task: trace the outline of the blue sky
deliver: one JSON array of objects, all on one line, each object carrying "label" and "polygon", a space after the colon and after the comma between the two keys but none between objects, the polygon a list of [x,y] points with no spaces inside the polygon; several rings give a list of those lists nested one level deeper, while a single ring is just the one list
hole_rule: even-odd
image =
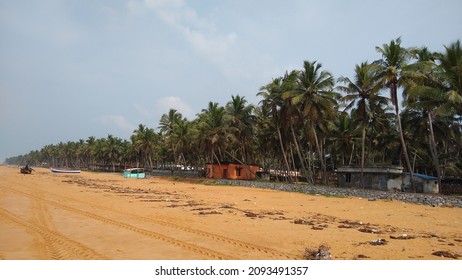
[{"label": "blue sky", "polygon": [[245,96],[250,103],[257,104],[259,99],[256,95],[260,87],[287,71],[300,68],[304,60],[317,60],[336,77],[352,75],[355,64],[379,59],[374,48],[401,36],[404,47],[426,46],[435,51],[442,51],[446,45],[462,38],[462,0],[421,1],[400,1],[289,0],[285,1],[271,0],[118,0],[83,1],[73,0],[10,1],[0,0],[0,163],[7,157],[24,154],[48,144],[86,139],[90,136],[105,137],[110,134],[127,140],[139,123],[157,129],[159,118],[172,107],[191,120],[211,101],[224,105],[235,95]]}]

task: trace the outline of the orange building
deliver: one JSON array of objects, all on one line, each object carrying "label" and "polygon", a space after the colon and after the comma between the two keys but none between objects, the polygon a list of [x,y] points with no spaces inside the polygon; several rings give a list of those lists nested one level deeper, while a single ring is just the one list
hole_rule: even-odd
[{"label": "orange building", "polygon": [[243,179],[248,180],[256,178],[256,174],[259,170],[259,166],[255,165],[244,165],[236,163],[222,163],[220,164],[216,163],[210,164],[210,163],[206,165],[206,178],[213,178],[217,179],[221,178],[228,179]]}]

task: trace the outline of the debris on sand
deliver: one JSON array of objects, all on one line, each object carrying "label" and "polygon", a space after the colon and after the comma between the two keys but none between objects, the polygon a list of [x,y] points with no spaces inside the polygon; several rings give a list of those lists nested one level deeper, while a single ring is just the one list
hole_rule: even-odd
[{"label": "debris on sand", "polygon": [[377,240],[373,240],[368,243],[375,246],[380,245],[385,245],[389,242],[384,239],[375,239]]},{"label": "debris on sand", "polygon": [[282,211],[262,211],[262,214],[269,215],[279,215],[283,216],[284,214],[284,212]]},{"label": "debris on sand", "polygon": [[412,235],[402,234],[403,235],[393,236],[395,235],[390,235],[391,240],[392,239],[396,239],[403,240],[412,239],[416,238],[416,237]]},{"label": "debris on sand", "polygon": [[359,228],[358,231],[366,233],[370,233],[379,234],[381,233],[381,231],[377,229],[368,227],[363,227],[365,228]]},{"label": "debris on sand", "polygon": [[221,212],[213,210],[214,211],[201,211],[200,210],[199,215],[205,215],[218,214],[222,214]]},{"label": "debris on sand", "polygon": [[303,219],[296,219],[292,222],[295,224],[311,225],[314,225],[314,222],[309,220]]},{"label": "debris on sand", "polygon": [[201,208],[196,208],[189,210],[192,211],[202,211],[214,209],[211,207],[199,207]]},{"label": "debris on sand", "polygon": [[311,228],[311,229],[316,230],[323,230],[323,229],[328,227],[328,225],[326,224],[321,224],[317,225],[313,225]]},{"label": "debris on sand", "polygon": [[371,258],[363,254],[359,254],[354,257],[355,260],[363,259],[367,259]]},{"label": "debris on sand", "polygon": [[303,258],[303,259],[308,260],[331,260],[332,256],[331,257],[330,249],[329,247],[325,245],[321,245],[318,249],[314,249],[306,248],[305,251]]},{"label": "debris on sand", "polygon": [[439,257],[448,258],[457,259],[462,256],[457,254],[453,254],[449,252],[445,251],[435,251],[437,252],[433,252],[432,255],[439,256]]},{"label": "debris on sand", "polygon": [[[340,221],[341,226],[340,224],[339,228],[356,228],[361,226],[365,226],[363,222],[359,221],[341,220],[343,221]],[[366,226],[368,225],[367,223]]]},{"label": "debris on sand", "polygon": [[223,204],[219,207],[222,208],[227,208],[232,209],[235,207],[233,205],[229,204]]},{"label": "debris on sand", "polygon": [[263,217],[255,213],[248,211],[246,211],[245,214],[245,216],[253,218],[260,218]]},{"label": "debris on sand", "polygon": [[352,228],[352,226],[347,224],[342,224],[337,227],[339,228],[349,228],[347,229]]},{"label": "debris on sand", "polygon": [[192,207],[201,205],[204,203],[192,200],[188,200],[187,202],[186,200],[187,206],[191,206]]}]

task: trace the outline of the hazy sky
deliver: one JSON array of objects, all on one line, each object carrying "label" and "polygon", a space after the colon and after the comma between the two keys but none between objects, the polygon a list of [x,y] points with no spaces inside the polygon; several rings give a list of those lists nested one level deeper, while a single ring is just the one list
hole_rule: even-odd
[{"label": "hazy sky", "polygon": [[144,0],[42,0],[38,1],[0,0],[0,163],[7,157],[24,154],[48,144],[86,139],[90,136],[105,137],[110,134],[127,140],[139,123],[157,129],[160,116],[173,107],[191,120],[211,101],[224,105],[235,95],[245,96],[250,103],[257,104],[259,88],[289,70],[300,69],[304,60],[317,60],[336,77],[352,75],[355,64],[380,58],[374,48],[401,36],[403,47],[426,46],[433,51],[444,51],[444,46],[462,38],[462,0],[423,1],[391,0],[387,1],[305,0]]}]

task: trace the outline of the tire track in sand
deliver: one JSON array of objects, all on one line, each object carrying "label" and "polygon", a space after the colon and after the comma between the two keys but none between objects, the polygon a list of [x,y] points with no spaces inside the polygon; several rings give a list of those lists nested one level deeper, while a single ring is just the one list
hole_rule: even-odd
[{"label": "tire track in sand", "polygon": [[34,235],[37,235],[43,239],[45,243],[50,244],[54,248],[50,249],[53,253],[52,257],[58,259],[79,259],[98,260],[96,259],[107,260],[109,258],[82,244],[68,238],[55,231],[52,231],[40,225],[35,224],[21,218],[7,210],[0,207],[0,219],[7,221],[14,225],[22,227],[28,232]]},{"label": "tire track in sand", "polygon": [[[31,208],[31,213],[34,213],[32,218],[35,223],[40,225],[44,227],[53,232],[58,232],[54,225],[52,217],[49,212],[47,206],[43,200],[43,192],[38,192],[33,189],[35,193],[40,199],[36,198],[32,199]],[[65,259],[65,257],[61,255],[60,249],[56,245],[54,242],[45,242],[44,246],[48,256],[50,256],[50,259]],[[50,241],[49,239],[45,241]]]},{"label": "tire track in sand", "polygon": [[266,247],[257,245],[212,233],[200,230],[182,226],[174,223],[159,219],[144,217],[124,212],[94,204],[72,198],[51,193],[43,191],[50,195],[74,201],[80,203],[88,205],[102,210],[109,211],[136,219],[140,221],[154,223],[166,227],[201,236],[213,240],[220,242],[226,243],[237,247],[251,251],[256,251],[267,254],[273,257],[280,259],[289,259],[296,260],[301,258],[294,255]]},{"label": "tire track in sand", "polygon": [[161,241],[166,242],[190,251],[204,255],[213,259],[225,260],[228,259],[236,259],[230,256],[216,251],[201,247],[167,236],[163,234],[141,228],[98,215],[82,210],[78,209],[53,201],[38,197],[36,195],[32,194],[25,193],[21,191],[6,187],[10,190],[21,195],[28,197],[32,197],[37,199],[41,199],[47,203],[47,204],[52,205],[58,208],[66,210],[70,212],[76,213],[101,222],[138,233]]},{"label": "tire track in sand", "polygon": [[[30,213],[32,213],[32,218],[31,223],[40,225],[45,228],[52,232],[58,232],[54,226],[52,218],[49,212],[46,204],[40,199],[31,199],[30,208]],[[51,242],[49,239],[39,235],[39,237],[43,242],[38,243],[39,248],[42,249],[49,258],[54,260],[65,259],[61,251],[55,242]],[[31,190],[38,196],[43,197],[43,192],[36,191],[36,188],[28,188]],[[1,192],[5,192],[5,188],[1,188]],[[30,184],[35,184],[34,182]]]}]

